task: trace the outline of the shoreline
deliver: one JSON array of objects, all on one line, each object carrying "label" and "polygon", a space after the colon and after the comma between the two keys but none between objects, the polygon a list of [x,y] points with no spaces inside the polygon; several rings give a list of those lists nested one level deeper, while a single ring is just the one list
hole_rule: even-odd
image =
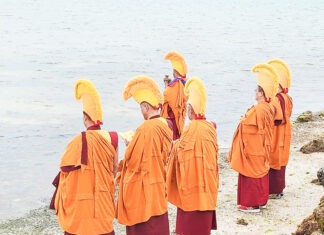
[{"label": "shoreline", "polygon": [[[311,181],[317,178],[316,174],[318,169],[323,166],[324,152],[319,152],[308,154],[304,154],[299,151],[302,146],[315,138],[324,136],[324,118],[317,115],[313,121],[302,123],[293,122],[293,132],[290,157],[286,173],[286,186],[283,198],[278,200],[268,200],[267,208],[258,213],[246,213],[240,212],[236,208],[237,172],[229,168],[229,164],[226,160],[228,149],[221,148],[218,156],[220,183],[216,213],[218,230],[212,232],[211,234],[290,234],[296,231],[299,224],[312,213],[313,209],[317,206],[321,198],[324,194],[323,186],[312,184]],[[49,235],[62,234],[62,230],[59,227],[54,211],[48,209],[48,206],[44,206],[37,209],[32,210],[21,217],[7,220],[0,222],[0,234],[45,234]],[[174,231],[175,225],[176,208],[169,203],[169,211],[170,231]],[[118,224],[115,219],[114,226],[116,235],[121,235],[126,234],[125,230],[125,226]],[[238,221],[243,219],[248,225],[243,225]]]}]

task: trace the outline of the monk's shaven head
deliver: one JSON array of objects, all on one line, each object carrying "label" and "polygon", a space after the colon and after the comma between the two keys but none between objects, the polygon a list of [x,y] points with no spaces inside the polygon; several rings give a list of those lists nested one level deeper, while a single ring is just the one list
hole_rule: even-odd
[{"label": "monk's shaven head", "polygon": [[154,116],[159,115],[159,110],[156,109],[148,103],[146,102],[142,102],[140,105],[142,114],[145,120],[147,120],[151,117]]}]

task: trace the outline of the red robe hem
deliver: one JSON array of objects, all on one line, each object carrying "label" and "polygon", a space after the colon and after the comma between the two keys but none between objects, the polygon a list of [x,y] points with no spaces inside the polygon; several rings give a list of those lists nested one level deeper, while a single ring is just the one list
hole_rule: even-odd
[{"label": "red robe hem", "polygon": [[170,234],[169,229],[169,224],[168,213],[166,212],[167,213],[157,216],[152,216],[148,221],[130,226],[126,226],[126,234],[129,235],[142,235],[146,234],[155,235],[168,235]]},{"label": "red robe hem", "polygon": [[[115,235],[114,231],[111,231],[113,232],[102,234],[99,235]],[[65,235],[74,235],[76,234],[72,234],[65,231],[64,234]]]},{"label": "red robe hem", "polygon": [[237,204],[249,207],[256,207],[265,205],[267,203],[269,195],[269,174],[265,175],[264,177],[258,178],[252,178],[239,174],[238,179]]},{"label": "red robe hem", "polygon": [[176,233],[180,235],[210,235],[211,231],[212,230],[217,230],[216,212],[215,210],[211,211],[184,211],[180,208],[177,208],[176,227]]},{"label": "red robe hem", "polygon": [[270,167],[269,176],[269,194],[278,194],[282,193],[285,187],[285,174],[286,166],[282,166],[279,170],[271,169]]}]

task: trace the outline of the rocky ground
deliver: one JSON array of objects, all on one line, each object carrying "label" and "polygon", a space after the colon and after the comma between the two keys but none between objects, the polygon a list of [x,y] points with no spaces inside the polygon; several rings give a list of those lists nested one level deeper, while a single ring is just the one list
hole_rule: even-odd
[{"label": "rocky ground", "polygon": [[[323,115],[319,114],[312,117],[310,121],[293,123],[293,133],[290,160],[286,170],[286,188],[282,199],[269,200],[267,208],[258,213],[247,214],[239,211],[236,208],[237,173],[230,169],[226,159],[227,154],[226,151],[220,153],[219,157],[220,173],[220,184],[217,211],[217,216],[218,230],[211,233],[214,234],[291,234],[297,230],[297,226],[307,217],[311,215],[314,209],[319,203],[322,196],[324,196],[324,187],[318,184],[311,183],[311,181],[317,178],[317,172],[319,168],[324,167],[324,152],[317,152],[305,154],[300,151],[301,147],[315,139],[322,139],[324,135],[324,119]],[[6,221],[0,224],[0,234],[44,234],[48,235],[55,234],[62,234],[62,230],[59,227],[54,212],[45,208],[40,208],[31,211],[23,217]],[[175,226],[175,222],[176,208],[170,204],[169,209],[170,230],[174,230]],[[125,234],[125,228],[115,221],[115,231],[116,235],[121,235]]]}]

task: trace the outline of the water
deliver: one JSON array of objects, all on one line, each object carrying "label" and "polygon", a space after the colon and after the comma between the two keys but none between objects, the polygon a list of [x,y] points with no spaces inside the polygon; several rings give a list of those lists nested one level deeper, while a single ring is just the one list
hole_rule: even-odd
[{"label": "water", "polygon": [[284,59],[290,66],[292,73],[292,86],[290,94],[294,97],[294,116],[305,110],[319,111],[323,108],[324,88],[324,0],[280,1],[275,2],[253,0],[239,1],[231,0],[209,1],[205,0],[195,1],[150,0],[96,1],[0,0],[0,186],[0,220],[21,215],[31,209],[46,204],[53,191],[51,182],[58,170],[60,158],[69,140],[83,129],[81,117],[81,103],[75,101],[73,95],[73,85],[78,78],[90,78],[98,88],[103,103],[105,129],[123,131],[136,128],[142,121],[137,104],[133,101],[124,102],[120,94],[128,79],[139,74],[145,74],[155,79],[162,89],[164,74],[171,74],[170,62],[162,59],[166,52],[174,49],[180,51],[186,59],[189,67],[189,76],[197,76],[204,80],[208,94],[207,117],[217,122],[220,147],[225,148],[230,145],[232,135],[241,115],[254,103],[255,76],[249,72],[253,65],[277,57]]}]

